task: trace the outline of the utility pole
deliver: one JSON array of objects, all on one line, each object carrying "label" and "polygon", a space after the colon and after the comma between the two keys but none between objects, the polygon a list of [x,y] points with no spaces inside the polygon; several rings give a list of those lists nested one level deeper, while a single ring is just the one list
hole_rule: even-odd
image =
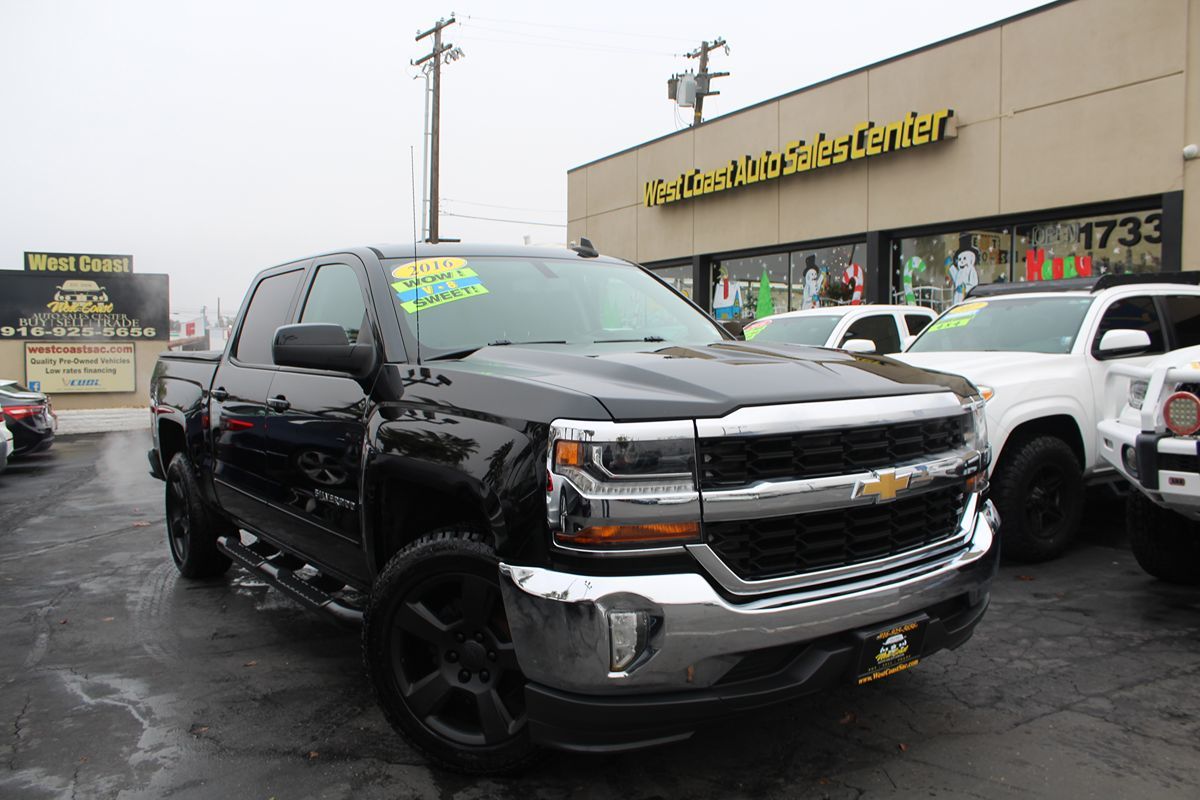
[{"label": "utility pole", "polygon": [[699,68],[696,78],[697,85],[693,125],[699,125],[702,119],[703,97],[710,95],[719,95],[720,91],[709,91],[710,79],[727,76],[729,72],[708,73],[708,55],[710,51],[721,48],[728,50],[726,42],[723,38],[718,37],[714,42],[705,41],[694,51],[685,55],[689,58],[699,58]]},{"label": "utility pole", "polygon": [[449,20],[441,19],[430,29],[420,33],[415,37],[415,41],[419,41],[432,34],[434,38],[431,52],[411,63],[416,67],[428,62],[432,63],[431,141],[429,158],[430,174],[429,199],[429,227],[428,240],[433,243],[439,242],[438,212],[439,208],[440,102],[440,69],[443,55],[454,48],[452,44],[442,44],[442,31],[456,22],[452,14]]}]

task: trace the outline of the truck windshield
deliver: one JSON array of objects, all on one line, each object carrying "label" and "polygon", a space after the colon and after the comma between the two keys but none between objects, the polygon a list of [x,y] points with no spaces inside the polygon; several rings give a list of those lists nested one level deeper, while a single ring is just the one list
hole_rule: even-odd
[{"label": "truck windshield", "polygon": [[1016,297],[972,301],[953,307],[931,324],[909,348],[907,352],[985,351],[1011,351],[1049,353],[1069,353],[1078,334],[1083,317],[1093,301],[1092,297]]},{"label": "truck windshield", "polygon": [[416,260],[402,259],[384,261],[399,317],[415,336],[418,316],[422,352],[433,356],[495,344],[547,343],[584,344],[619,341],[706,344],[727,338],[716,324],[666,286],[636,266],[603,261],[518,257],[440,257]]},{"label": "truck windshield", "polygon": [[833,315],[801,315],[794,317],[768,318],[756,321],[745,327],[745,339],[761,343],[774,342],[824,346],[837,323],[840,317]]}]

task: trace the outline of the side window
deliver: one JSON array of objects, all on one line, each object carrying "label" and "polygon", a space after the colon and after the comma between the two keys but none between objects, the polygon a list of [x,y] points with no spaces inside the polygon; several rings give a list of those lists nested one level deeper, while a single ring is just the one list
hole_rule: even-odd
[{"label": "side window", "polygon": [[234,356],[240,361],[252,364],[274,365],[271,348],[276,329],[288,321],[287,317],[293,297],[303,274],[303,270],[296,270],[263,279],[254,290],[239,334]]},{"label": "side window", "polygon": [[1164,298],[1166,302],[1169,316],[1175,335],[1176,347],[1186,347],[1200,345],[1200,295],[1172,295]]},{"label": "side window", "polygon": [[[331,323],[340,325],[345,331],[349,342],[355,343],[366,326],[366,306],[356,273],[351,267],[345,264],[327,264],[319,267],[306,300],[300,320],[301,323]],[[364,331],[364,339],[370,338]]]},{"label": "side window", "polygon": [[874,315],[861,318],[853,322],[842,341],[843,346],[848,339],[870,339],[874,341],[877,353],[895,353],[901,349],[899,335],[894,317],[890,315]]},{"label": "side window", "polygon": [[933,318],[925,315],[917,314],[905,314],[904,318],[908,333],[914,336],[918,334],[931,322]]},{"label": "side window", "polygon": [[1092,344],[1093,353],[1097,352],[1100,340],[1107,331],[1117,329],[1143,330],[1149,335],[1152,347],[1144,353],[1151,354],[1165,352],[1162,324],[1152,297],[1146,296],[1120,299],[1108,306],[1101,319]]}]

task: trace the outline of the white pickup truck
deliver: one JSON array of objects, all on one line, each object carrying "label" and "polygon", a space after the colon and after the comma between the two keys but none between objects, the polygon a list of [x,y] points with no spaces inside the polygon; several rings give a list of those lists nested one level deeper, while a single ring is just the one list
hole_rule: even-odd
[{"label": "white pickup truck", "polygon": [[1144,365],[1163,353],[1200,342],[1200,272],[1147,275],[1114,275],[1040,283],[995,284],[978,287],[965,302],[949,309],[896,358],[919,367],[961,374],[976,384],[987,399],[986,414],[993,451],[991,494],[1005,523],[1002,548],[1005,556],[1024,561],[1040,561],[1058,556],[1078,533],[1086,483],[1117,478],[1102,456],[1096,428],[1100,419],[1115,416],[1120,407],[1105,391],[1114,364]]},{"label": "white pickup truck", "polygon": [[1197,437],[1200,427],[1200,347],[1189,347],[1161,356],[1144,366],[1114,365],[1111,376],[1124,379],[1123,385],[1113,388],[1115,403],[1121,405],[1120,415],[1100,421],[1101,455],[1139,490],[1127,499],[1127,527],[1135,557],[1146,572],[1168,582],[1189,585],[1200,584],[1200,441]]}]

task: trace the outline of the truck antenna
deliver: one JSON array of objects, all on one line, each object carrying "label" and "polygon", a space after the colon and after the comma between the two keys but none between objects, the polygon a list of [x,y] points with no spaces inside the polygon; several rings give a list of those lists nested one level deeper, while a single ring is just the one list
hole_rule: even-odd
[{"label": "truck antenna", "polygon": [[[412,190],[413,256],[413,263],[412,267],[414,278],[417,273],[417,221],[415,175],[415,166],[413,148],[410,144],[410,174]],[[418,296],[414,297],[414,309],[417,352],[416,356],[417,366],[421,364],[419,305],[420,298],[418,292]]]}]

